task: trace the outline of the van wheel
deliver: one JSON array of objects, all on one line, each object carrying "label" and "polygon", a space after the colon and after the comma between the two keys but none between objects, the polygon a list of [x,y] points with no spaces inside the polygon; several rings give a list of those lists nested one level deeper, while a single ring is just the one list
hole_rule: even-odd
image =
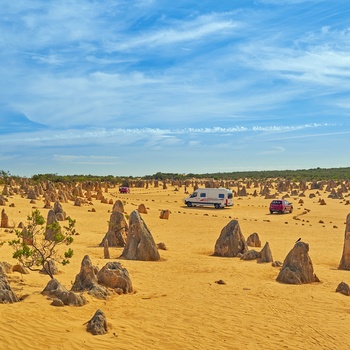
[{"label": "van wheel", "polygon": [[220,206],[219,204],[215,204],[214,206],[217,210],[218,208],[219,210]]},{"label": "van wheel", "polygon": [[273,214],[273,212],[274,211],[270,210],[270,214]]},{"label": "van wheel", "polygon": [[186,203],[188,207],[192,207],[192,203],[190,202],[188,202]]}]

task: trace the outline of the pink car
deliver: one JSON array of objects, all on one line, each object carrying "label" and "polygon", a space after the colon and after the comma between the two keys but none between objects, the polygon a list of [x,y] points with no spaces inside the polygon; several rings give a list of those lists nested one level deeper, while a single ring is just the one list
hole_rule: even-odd
[{"label": "pink car", "polygon": [[292,203],[291,203],[286,200],[282,199],[276,199],[271,202],[270,205],[269,209],[271,214],[275,213],[273,212],[285,213],[287,212],[292,213],[293,209],[293,207]]},{"label": "pink car", "polygon": [[130,191],[129,187],[119,187],[119,193],[130,193]]}]

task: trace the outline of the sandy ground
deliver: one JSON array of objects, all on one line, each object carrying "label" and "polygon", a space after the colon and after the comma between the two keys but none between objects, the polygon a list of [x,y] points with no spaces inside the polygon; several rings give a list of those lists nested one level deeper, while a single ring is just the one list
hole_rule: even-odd
[{"label": "sandy ground", "polygon": [[[268,208],[270,200],[251,196],[235,198],[233,207],[217,210],[213,208],[188,208],[183,204],[184,190],[175,191],[171,185],[166,191],[161,188],[139,189],[133,188],[130,194],[119,195],[116,189],[110,189],[106,197],[125,201],[125,211],[129,214],[142,203],[148,208],[148,214],[141,214],[156,242],[165,242],[167,250],[159,250],[162,260],[158,262],[131,261],[119,259],[123,248],[110,248],[111,261],[119,261],[128,270],[135,292],[131,294],[113,296],[108,300],[100,300],[87,296],[88,304],[82,307],[53,307],[50,300],[40,294],[49,280],[48,276],[33,272],[27,275],[13,273],[8,276],[12,288],[19,297],[29,294],[23,301],[12,304],[0,304],[0,349],[260,349],[337,349],[350,347],[350,298],[334,291],[340,282],[350,283],[350,271],[337,270],[342,253],[346,217],[350,210],[343,200],[327,199],[328,193],[322,192],[311,200],[307,195],[316,191],[305,191],[304,205],[298,204],[299,198],[290,198],[294,205],[294,214],[270,214]],[[255,261],[244,261],[237,258],[212,257],[215,243],[223,227],[232,219],[237,219],[246,239],[253,232],[258,232],[263,246],[268,240],[274,259],[283,261],[299,237],[310,245],[310,254],[316,274],[322,282],[306,285],[286,285],[275,282],[279,269],[267,264],[259,264]],[[82,258],[88,253],[94,265],[102,268],[106,263],[100,243],[107,231],[112,205],[94,200],[93,205],[97,212],[91,212],[91,206],[74,206],[72,202],[62,204],[66,213],[77,221],[77,235],[72,245],[74,256],[69,265],[60,268],[62,273],[56,278],[69,289],[79,271]],[[14,195],[4,208],[12,225],[25,221],[33,206],[29,199]],[[106,314],[109,327],[107,335],[94,336],[87,332],[85,324],[99,308]],[[5,244],[0,249],[0,260],[15,264],[12,258],[12,248]],[[11,240],[15,235],[0,227],[0,240]],[[171,210],[169,221],[159,219],[161,209]],[[46,218],[48,209],[43,209],[43,202],[38,199],[36,206]],[[318,200],[323,197],[328,205],[321,206]],[[219,279],[226,281],[225,285],[214,283]],[[307,214],[302,214],[306,208],[310,210]],[[292,219],[297,214],[301,220]],[[9,207],[12,202],[16,207]]]}]

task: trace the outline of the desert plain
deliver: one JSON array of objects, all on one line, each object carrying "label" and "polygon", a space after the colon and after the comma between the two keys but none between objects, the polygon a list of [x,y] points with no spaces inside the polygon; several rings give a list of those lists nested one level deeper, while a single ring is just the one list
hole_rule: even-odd
[{"label": "desert plain", "polygon": [[[103,195],[112,201],[121,200],[128,215],[144,203],[148,214],[141,214],[156,243],[163,242],[167,249],[159,250],[161,261],[142,261],[121,259],[122,247],[109,247],[111,258],[105,260],[103,249],[99,246],[108,229],[112,206],[95,199],[90,204],[74,205],[73,200],[61,204],[67,215],[76,220],[76,234],[71,248],[75,251],[69,265],[59,267],[60,273],[56,278],[69,290],[79,272],[83,256],[88,255],[95,266],[101,268],[109,261],[119,261],[128,272],[135,292],[121,295],[115,293],[106,300],[101,300],[85,294],[88,304],[80,307],[70,306],[56,307],[51,305],[52,300],[41,294],[51,277],[35,271],[25,275],[15,272],[7,275],[11,288],[22,301],[10,304],[0,304],[0,349],[9,349],[222,349],[350,349],[350,297],[336,292],[339,282],[350,283],[350,271],[338,270],[343,248],[346,218],[350,211],[346,196],[342,199],[328,199],[329,191],[305,189],[302,196],[289,196],[295,210],[290,214],[269,214],[270,200],[261,195],[253,196],[254,188],[248,188],[246,196],[236,196],[232,207],[217,209],[210,207],[186,207],[183,200],[187,196],[183,186],[173,186],[169,184],[165,190],[161,187],[131,188],[131,193],[119,194],[118,187],[111,187]],[[283,262],[298,238],[309,244],[309,255],[320,283],[297,285],[282,284],[275,281],[280,269],[269,263],[213,256],[215,244],[222,230],[232,220],[237,220],[245,238],[256,231],[263,245],[269,243],[274,260]],[[26,223],[28,214],[37,207],[45,218],[49,209],[44,209],[44,201],[39,198],[34,205],[26,196],[15,194],[9,197],[6,205],[0,207],[6,211],[10,226],[16,227],[20,222]],[[108,332],[103,335],[93,335],[86,331],[86,324],[98,309],[102,310],[107,318]],[[14,265],[18,262],[12,258],[13,250],[6,242],[0,249],[0,260]],[[0,241],[7,241],[14,238],[13,230],[0,227]],[[170,210],[169,220],[160,219],[160,210]],[[320,199],[325,199],[326,205],[320,205]],[[187,191],[191,193],[193,188],[187,186]]]}]

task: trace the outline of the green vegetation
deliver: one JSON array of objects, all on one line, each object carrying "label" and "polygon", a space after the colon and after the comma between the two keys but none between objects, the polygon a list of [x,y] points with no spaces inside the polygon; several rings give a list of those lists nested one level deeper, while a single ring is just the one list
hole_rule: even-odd
[{"label": "green vegetation", "polygon": [[66,183],[73,182],[83,182],[88,181],[95,182],[93,181],[102,182],[109,182],[113,184],[117,184],[121,181],[119,177],[116,177],[112,175],[103,176],[89,175],[69,175],[47,174],[37,174],[32,176],[32,180],[37,183],[43,181],[49,181],[57,183],[58,182]]},{"label": "green vegetation", "polygon": [[[309,181],[332,180],[350,180],[350,167],[334,168],[321,168],[317,168],[293,170],[276,170],[254,171],[221,172],[217,173],[206,173],[202,174],[190,173],[185,174],[175,173],[166,173],[158,172],[152,175],[147,175],[136,178],[132,176],[117,176],[109,175],[105,176],[89,175],[68,175],[46,174],[37,174],[32,176],[31,180],[35,183],[46,181],[68,183],[72,183],[89,181],[108,182],[115,185],[120,184],[128,185],[129,181],[134,179],[151,180],[158,180],[162,181],[168,179],[174,180],[199,179],[232,180],[244,179],[261,180],[277,178],[294,181]],[[6,179],[14,176],[7,172],[0,170],[0,183],[6,183]]]},{"label": "green vegetation", "polygon": [[27,217],[28,223],[25,231],[15,230],[16,237],[18,238],[8,242],[14,249],[13,258],[17,259],[21,265],[33,271],[37,271],[39,266],[52,278],[54,278],[49,261],[53,260],[64,265],[68,264],[70,259],[73,255],[73,250],[69,248],[64,254],[64,257],[59,256],[57,249],[58,245],[70,245],[73,241],[73,236],[75,233],[75,221],[68,217],[68,226],[63,227],[63,230],[58,222],[48,226],[47,228],[52,230],[51,240],[45,239],[46,228],[44,227],[45,221],[39,210],[36,209]]},{"label": "green vegetation", "polygon": [[281,178],[287,180],[301,181],[326,180],[350,180],[350,167],[345,167],[343,168],[319,168],[295,170],[280,170],[258,171],[246,171],[234,172],[212,173],[199,174],[191,173],[187,174],[169,173],[163,173],[159,172],[153,175],[144,176],[144,179],[152,179],[161,180],[170,179],[181,180],[194,178],[199,179],[211,178],[217,180],[227,180],[250,179],[263,180],[273,178]]}]

